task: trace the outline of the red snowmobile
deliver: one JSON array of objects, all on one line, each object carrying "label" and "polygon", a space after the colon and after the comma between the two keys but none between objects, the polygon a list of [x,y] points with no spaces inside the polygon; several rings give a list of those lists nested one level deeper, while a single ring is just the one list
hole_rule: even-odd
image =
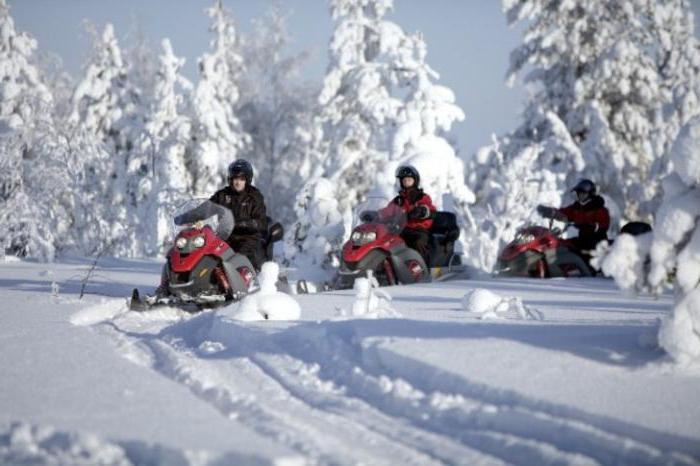
[{"label": "red snowmobile", "polygon": [[[190,311],[194,311],[223,304],[240,299],[247,294],[255,278],[255,269],[246,256],[235,252],[222,238],[228,238],[234,228],[234,219],[230,210],[210,201],[204,201],[193,209],[185,209],[180,217],[184,226],[176,235],[173,246],[168,253],[161,279],[161,285],[154,296],[141,297],[137,289],[134,289],[130,303],[130,310],[146,310],[159,305],[175,306]],[[270,227],[264,246],[266,256],[271,255],[272,243],[281,239],[283,233],[280,224],[275,224]]]},{"label": "red snowmobile", "polygon": [[[564,229],[552,228],[552,221],[548,227],[538,226],[529,226],[518,230],[514,239],[499,254],[496,271],[498,275],[542,278],[561,277],[593,277],[596,273],[583,258],[571,241],[562,237],[563,233],[573,224],[568,223]],[[640,235],[651,231],[650,225],[643,222],[630,222],[623,227],[620,232],[635,235]]]},{"label": "red snowmobile", "polygon": [[454,252],[454,244],[459,235],[455,214],[448,212],[436,212],[430,234],[429,265],[418,252],[408,247],[399,235],[406,224],[406,214],[401,208],[391,203],[388,208],[385,200],[372,198],[356,210],[354,226],[350,239],[343,246],[339,271],[332,288],[337,289],[351,288],[356,278],[366,276],[370,270],[380,285],[408,284],[422,282],[429,282],[434,278],[444,278],[462,272],[463,268],[460,256]]},{"label": "red snowmobile", "polygon": [[550,221],[550,227],[536,226],[529,226],[518,230],[514,239],[499,254],[496,271],[499,275],[543,278],[558,277],[582,277],[593,276],[594,272],[577,252],[571,241],[562,237],[563,230],[552,227]]}]

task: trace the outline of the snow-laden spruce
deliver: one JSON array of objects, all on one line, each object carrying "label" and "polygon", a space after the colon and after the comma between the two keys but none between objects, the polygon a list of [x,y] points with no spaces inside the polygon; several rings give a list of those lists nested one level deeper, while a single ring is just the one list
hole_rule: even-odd
[{"label": "snow-laden spruce", "polygon": [[221,0],[216,0],[213,6],[205,10],[213,22],[210,28],[214,35],[211,45],[211,52],[204,54],[199,60],[199,79],[194,92],[194,124],[193,145],[188,163],[188,169],[192,175],[195,193],[209,196],[224,183],[226,178],[226,168],[250,139],[243,131],[235,110],[240,96],[238,87],[243,66],[239,41],[231,12],[223,7]]},{"label": "snow-laden spruce", "polygon": [[498,252],[513,239],[518,229],[529,224],[541,221],[534,210],[538,204],[558,206],[564,202],[562,195],[570,189],[570,174],[579,172],[584,166],[582,154],[572,140],[563,123],[553,112],[544,112],[541,107],[533,106],[526,110],[523,125],[511,134],[494,139],[491,145],[481,148],[470,162],[467,172],[470,185],[474,187],[478,200],[474,208],[474,215],[479,226],[466,238],[468,254],[475,265],[484,271],[491,271],[496,263]]},{"label": "snow-laden spruce", "polygon": [[[532,68],[526,79],[539,85],[533,101],[559,116],[576,144],[580,147],[586,162],[585,172],[619,205],[628,219],[642,218],[651,214],[658,187],[650,176],[673,140],[679,121],[690,117],[697,90],[697,48],[689,6],[686,1],[650,2],[645,0],[562,2],[553,6],[546,0],[505,1],[504,8],[510,22],[529,21],[524,43],[512,53],[509,73],[512,79],[525,69]],[[685,93],[690,102],[680,102],[680,92]]]},{"label": "snow-laden spruce", "polygon": [[[326,253],[305,249],[302,245],[317,244],[325,249],[329,243],[334,249],[322,265],[330,266],[344,235],[351,225],[353,210],[374,185],[376,172],[381,171],[388,157],[391,140],[401,102],[392,95],[392,86],[398,83],[396,59],[406,36],[399,26],[383,18],[392,6],[392,0],[332,0],[331,14],[336,23],[329,47],[329,64],[319,98],[321,112],[315,122],[317,130],[323,136],[316,139],[322,163],[320,172],[299,194],[295,208],[298,213],[297,222],[289,231],[287,259],[296,263],[309,261],[308,256],[318,256]],[[326,229],[317,223],[319,216],[308,209],[312,206],[306,200],[317,191],[314,184],[322,184],[320,189],[325,197],[330,187],[342,220],[343,230],[334,228],[335,214],[324,215],[331,222]],[[308,234],[334,235],[315,238]]]},{"label": "snow-laden spruce", "polygon": [[292,225],[285,238],[284,251],[285,258],[290,261],[301,271],[305,273],[312,271],[320,272],[326,276],[320,278],[330,278],[333,268],[338,266],[337,250],[341,249],[344,231],[343,220],[336,197],[335,188],[331,182],[323,177],[314,182],[306,184],[296,197],[295,208],[299,220]]},{"label": "snow-laden spruce", "polygon": [[245,65],[240,84],[241,96],[237,104],[237,113],[243,129],[251,137],[251,143],[241,151],[240,155],[255,165],[255,184],[264,194],[269,216],[285,225],[289,225],[295,220],[294,203],[299,190],[310,178],[319,164],[313,128],[313,119],[318,109],[316,98],[317,88],[301,79],[304,69],[308,64],[308,52],[294,54],[284,53],[291,41],[286,25],[287,17],[280,6],[273,6],[262,19],[253,22],[254,29],[243,38],[242,53]]},{"label": "snow-laden spruce", "polygon": [[[0,248],[14,254],[52,260],[57,251],[79,247],[80,251],[91,250],[104,240],[101,217],[104,182],[96,177],[105,178],[99,170],[104,167],[104,153],[84,132],[65,121],[46,85],[35,56],[36,41],[25,32],[17,31],[5,1],[0,2],[0,154]],[[65,85],[65,78],[56,78],[61,87]],[[95,208],[89,205],[97,201]]]},{"label": "snow-laden spruce", "polygon": [[191,136],[191,120],[188,113],[189,94],[193,85],[179,74],[185,60],[174,55],[171,43],[165,38],[162,42],[162,50],[159,60],[159,67],[154,84],[153,98],[145,115],[144,130],[139,140],[138,150],[148,156],[147,170],[141,173],[138,182],[137,205],[142,222],[137,232],[140,239],[141,254],[151,256],[163,253],[170,238],[172,217],[176,206],[187,198],[191,182],[186,166],[186,152]]},{"label": "snow-laden spruce", "polygon": [[103,143],[111,159],[109,171],[103,175],[110,180],[109,195],[105,201],[112,205],[105,220],[113,227],[113,236],[106,247],[118,255],[134,255],[136,242],[136,227],[140,221],[137,213],[139,179],[148,166],[146,154],[136,149],[143,127],[143,116],[144,110],[138,89],[131,83],[127,66],[122,57],[122,52],[111,24],[107,24],[101,34],[90,28],[93,38],[91,55],[82,79],[77,85],[73,95],[72,124],[79,125]]},{"label": "snow-laden spruce", "polygon": [[477,196],[476,216],[481,227],[472,252],[487,271],[492,268],[498,250],[512,238],[519,226],[536,220],[532,211],[538,203],[558,205],[563,201],[556,193],[566,193],[580,177],[589,177],[597,183],[613,216],[629,220],[643,220],[651,215],[660,193],[658,181],[667,170],[665,154],[681,124],[697,112],[698,72],[699,59],[689,7],[686,1],[648,2],[642,0],[573,2],[552,3],[545,0],[503,0],[503,7],[510,23],[522,22],[527,24],[523,43],[511,53],[509,83],[527,70],[525,81],[533,87],[523,115],[523,123],[512,133],[496,138],[490,146],[482,148],[470,162],[468,169],[469,181]]},{"label": "snow-laden spruce", "polygon": [[37,46],[36,40],[27,33],[16,29],[5,0],[0,0],[0,137],[16,131],[29,131],[34,123],[36,113],[52,102],[52,98],[48,89],[43,81],[34,56]]},{"label": "snow-laden spruce", "polygon": [[454,148],[447,138],[447,134],[455,122],[462,121],[466,115],[456,104],[454,94],[450,89],[435,82],[439,79],[439,74],[426,63],[427,46],[421,34],[417,33],[405,38],[397,53],[396,65],[399,71],[398,78],[404,96],[397,118],[397,128],[393,135],[389,161],[378,175],[375,184],[385,198],[392,199],[397,189],[395,171],[399,165],[411,165],[418,169],[421,176],[421,188],[430,195],[438,210],[456,211],[462,231],[462,242],[473,235],[476,226],[469,207],[475,200],[475,196],[465,183],[464,163],[456,155]]},{"label": "snow-laden spruce", "polygon": [[656,214],[653,232],[636,238],[622,234],[609,250],[602,245],[598,251],[598,263],[605,273],[614,277],[619,286],[629,289],[634,287],[642,291],[662,292],[667,286],[673,286],[677,292],[673,312],[664,321],[659,332],[659,344],[680,364],[700,364],[700,117],[694,117],[681,131],[673,146],[670,159],[674,171],[663,182],[664,198]]},{"label": "snow-laden spruce", "polygon": [[[337,23],[330,45],[330,64],[319,99],[323,110],[318,121],[325,145],[319,148],[324,157],[322,175],[303,189],[297,199],[299,217],[290,234],[287,258],[293,262],[309,262],[305,255],[326,257],[324,265],[332,264],[343,238],[351,226],[353,209],[371,192],[389,199],[395,195],[395,168],[402,163],[413,164],[419,169],[423,186],[439,207],[457,211],[462,224],[474,227],[468,205],[474,201],[474,195],[465,184],[463,165],[445,136],[454,122],[464,119],[463,111],[456,105],[453,91],[434,83],[440,77],[426,62],[427,48],[421,34],[408,35],[396,24],[383,18],[393,7],[392,0],[336,0],[331,3],[331,11]],[[325,194],[331,186],[342,221],[343,230],[335,228],[335,214],[325,216],[330,222],[326,228],[311,218],[308,201],[315,192],[314,184],[323,183],[321,191]],[[323,251],[311,251],[305,248],[314,244],[321,246]],[[338,236],[310,237],[312,233],[318,235],[332,234]]]}]

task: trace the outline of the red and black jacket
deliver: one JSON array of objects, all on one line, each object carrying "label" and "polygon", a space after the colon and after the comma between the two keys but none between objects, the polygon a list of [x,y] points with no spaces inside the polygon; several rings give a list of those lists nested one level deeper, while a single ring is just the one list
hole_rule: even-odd
[{"label": "red and black jacket", "polygon": [[424,193],[422,189],[418,188],[410,188],[408,189],[402,189],[399,193],[390,203],[389,207],[393,205],[398,206],[407,214],[416,207],[420,206],[424,206],[428,208],[430,214],[429,218],[415,219],[408,218],[406,228],[418,230],[429,230],[433,224],[432,215],[437,209],[433,204],[429,195]]},{"label": "red and black jacket", "polygon": [[577,201],[566,207],[557,210],[568,219],[568,221],[574,223],[579,230],[579,239],[586,245],[588,249],[593,249],[598,242],[607,238],[607,231],[610,225],[610,216],[604,200],[601,196],[593,195],[588,202],[583,204]]}]

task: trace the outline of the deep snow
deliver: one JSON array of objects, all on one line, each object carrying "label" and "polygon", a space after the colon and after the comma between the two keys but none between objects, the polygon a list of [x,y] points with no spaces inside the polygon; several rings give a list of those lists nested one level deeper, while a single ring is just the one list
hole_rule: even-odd
[{"label": "deep snow", "polygon": [[[0,263],[0,464],[576,464],[700,464],[700,373],[678,370],[654,344],[659,322],[673,303],[669,295],[655,299],[621,294],[610,279],[537,280],[484,278],[382,289],[390,295],[393,318],[361,319],[352,317],[357,290],[294,297],[301,307],[301,320],[241,322],[232,308],[190,315],[171,309],[142,314],[125,312],[125,298],[135,285],[150,291],[159,279],[160,263],[153,261],[102,260],[81,301],[77,296],[89,261],[77,259],[50,264],[21,261]],[[471,308],[479,294],[490,298],[491,309]]]}]

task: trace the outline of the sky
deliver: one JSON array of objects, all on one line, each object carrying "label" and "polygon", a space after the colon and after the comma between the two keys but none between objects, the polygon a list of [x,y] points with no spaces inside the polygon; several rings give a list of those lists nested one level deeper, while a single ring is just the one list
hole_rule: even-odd
[{"label": "sky", "polygon": [[[499,0],[394,0],[394,11],[386,17],[401,26],[406,32],[421,31],[428,46],[428,62],[441,76],[439,82],[455,91],[457,103],[466,113],[466,119],[454,126],[452,131],[461,156],[466,158],[479,148],[490,143],[492,134],[501,134],[515,128],[526,93],[520,83],[509,89],[505,83],[510,51],[520,43],[522,29],[508,26]],[[213,1],[206,0],[7,0],[17,28],[31,33],[38,41],[40,51],[54,53],[61,58],[67,71],[78,78],[89,53],[89,37],[84,28],[85,19],[102,26],[108,22],[113,23],[118,37],[125,42],[139,29],[146,38],[156,44],[166,37],[171,40],[175,53],[186,58],[184,73],[191,80],[196,80],[196,59],[210,47],[209,20],[204,11]],[[320,85],[327,65],[327,49],[333,28],[327,0],[278,0],[288,15],[288,29],[293,42],[290,51],[310,50],[312,57],[305,72],[305,78]],[[250,30],[252,20],[260,17],[274,2],[270,0],[223,0],[226,7],[231,9],[242,33]],[[692,0],[697,29],[700,16],[700,0]]]}]

